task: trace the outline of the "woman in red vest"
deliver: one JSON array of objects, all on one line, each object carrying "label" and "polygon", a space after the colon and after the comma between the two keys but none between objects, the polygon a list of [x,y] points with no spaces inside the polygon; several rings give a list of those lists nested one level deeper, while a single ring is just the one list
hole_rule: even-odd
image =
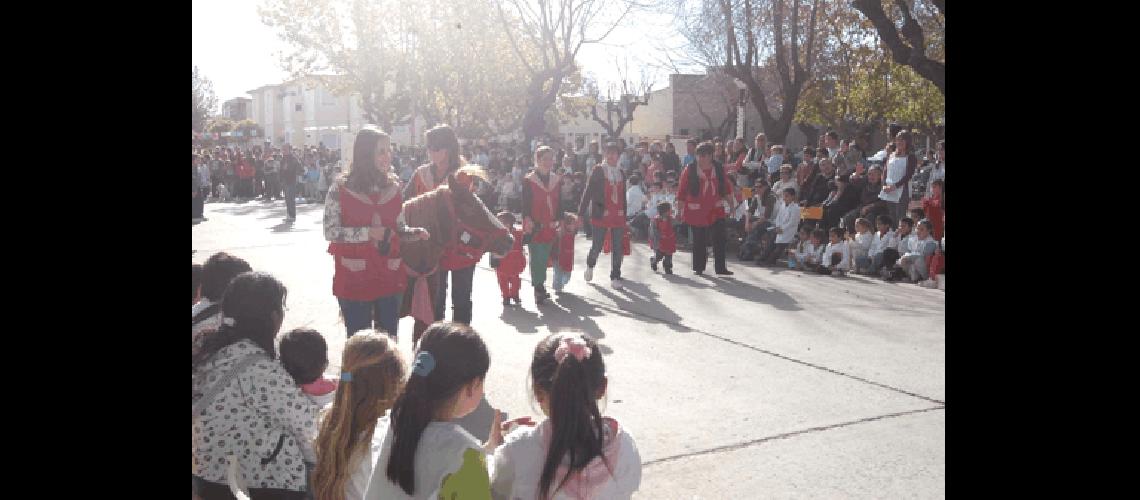
[{"label": "woman in red vest", "polygon": [[726,211],[722,204],[731,198],[733,187],[721,164],[713,160],[715,147],[711,142],[705,141],[696,148],[697,162],[685,167],[680,176],[680,182],[677,193],[677,203],[682,207],[683,221],[691,227],[693,237],[692,264],[694,272],[699,275],[703,273],[707,262],[707,246],[711,231],[712,242],[714,251],[714,264],[716,275],[730,275],[735,274],[726,268],[725,257],[726,236],[725,223]]},{"label": "woman in red vest", "polygon": [[328,252],[334,256],[333,294],[338,298],[348,336],[362,329],[377,328],[396,338],[400,303],[407,284],[406,269],[400,258],[400,239],[426,239],[429,235],[423,228],[403,228],[396,221],[402,209],[403,198],[400,193],[398,177],[391,170],[391,148],[389,136],[374,126],[366,126],[358,132],[354,144],[352,161],[348,172],[337,177],[330,187],[325,203],[324,224],[325,238],[330,241]]},{"label": "woman in red vest", "polygon": [[523,232],[529,234],[530,238],[528,249],[531,257],[530,261],[531,277],[534,290],[536,304],[541,304],[550,296],[544,287],[547,274],[547,265],[556,234],[554,223],[562,218],[561,191],[562,177],[552,171],[554,160],[553,150],[547,146],[540,146],[535,152],[535,169],[524,177],[522,193]]},{"label": "woman in red vest", "polygon": [[255,175],[255,171],[252,162],[252,158],[238,151],[236,165],[236,173],[239,180],[239,190],[236,196],[244,198],[253,198],[253,179]]},{"label": "woman in red vest", "polygon": [[587,268],[583,276],[587,282],[591,281],[594,267],[601,251],[608,231],[612,239],[611,284],[615,289],[622,289],[621,280],[621,267],[623,255],[622,239],[627,226],[626,215],[626,183],[624,175],[618,165],[621,148],[617,142],[608,142],[605,147],[604,162],[592,169],[578,209],[580,217],[588,218],[593,231],[592,245],[587,255]]},{"label": "woman in red vest", "polygon": [[[433,306],[436,320],[443,320],[446,308],[449,274],[451,279],[453,311],[452,320],[461,323],[470,324],[472,316],[472,283],[475,266],[482,257],[482,253],[475,255],[463,253],[458,248],[449,248],[444,251],[439,264],[440,280]],[[405,188],[404,196],[408,199],[429,191],[446,182],[449,174],[459,172],[460,167],[467,163],[460,155],[459,141],[455,132],[450,126],[443,124],[434,127],[426,132],[426,145],[431,162],[417,168]]]}]

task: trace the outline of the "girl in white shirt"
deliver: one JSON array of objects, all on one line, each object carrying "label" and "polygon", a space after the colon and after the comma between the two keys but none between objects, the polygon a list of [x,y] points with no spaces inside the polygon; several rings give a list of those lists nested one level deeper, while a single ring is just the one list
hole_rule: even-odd
[{"label": "girl in white shirt", "polygon": [[878,231],[873,239],[869,255],[871,258],[871,264],[870,273],[878,272],[883,265],[883,254],[886,249],[894,249],[897,255],[898,238],[892,229],[893,221],[889,215],[879,215],[876,219],[876,224]]},{"label": "girl in white shirt", "polygon": [[788,254],[789,268],[794,268],[798,265],[802,270],[815,253],[815,245],[812,241],[811,234],[811,226],[805,225],[800,228],[798,235],[798,242],[795,249],[788,249]]},{"label": "girl in white shirt", "polygon": [[639,488],[641,477],[640,457],[632,436],[614,419],[600,414],[596,401],[605,396],[608,382],[601,353],[595,340],[578,333],[554,333],[542,340],[535,349],[530,371],[535,398],[548,418],[536,427],[521,428],[511,433],[495,452],[492,461],[491,487],[493,499],[542,499],[628,499]]},{"label": "girl in white shirt", "polygon": [[354,500],[362,499],[388,427],[388,417],[384,415],[392,405],[403,386],[406,375],[405,366],[394,342],[385,334],[368,329],[359,331],[347,340],[342,357],[341,376],[332,405],[323,414],[318,437],[315,444],[317,461],[314,477],[313,491],[316,498]]}]

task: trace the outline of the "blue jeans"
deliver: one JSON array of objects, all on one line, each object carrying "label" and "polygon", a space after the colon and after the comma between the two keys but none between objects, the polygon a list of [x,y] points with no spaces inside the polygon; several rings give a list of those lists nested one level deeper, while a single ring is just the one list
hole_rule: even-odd
[{"label": "blue jeans", "polygon": [[587,255],[587,266],[592,269],[596,265],[599,255],[603,249],[606,231],[610,231],[612,240],[611,253],[611,268],[610,279],[621,278],[621,265],[623,257],[623,248],[622,238],[624,234],[624,227],[608,228],[593,226],[593,238],[591,247]]},{"label": "blue jeans", "polygon": [[288,218],[296,218],[296,204],[297,184],[295,183],[286,183],[284,186],[284,193]]},{"label": "blue jeans", "polygon": [[553,285],[556,290],[561,290],[569,281],[571,277],[572,271],[563,271],[560,266],[556,264],[554,267],[554,285]]},{"label": "blue jeans", "polygon": [[403,292],[376,299],[372,301],[354,301],[338,298],[348,337],[350,337],[359,330],[373,328],[385,331],[391,338],[396,338],[399,316],[399,310],[402,300]]}]

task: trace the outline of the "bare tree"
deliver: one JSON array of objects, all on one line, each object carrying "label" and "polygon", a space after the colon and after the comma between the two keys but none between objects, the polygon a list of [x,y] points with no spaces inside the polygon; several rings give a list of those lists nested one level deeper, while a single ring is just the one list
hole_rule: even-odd
[{"label": "bare tree", "polygon": [[[629,76],[628,59],[623,66],[615,61],[620,79],[620,87],[614,84],[610,84],[605,100],[601,99],[600,93],[594,86],[594,102],[590,107],[590,118],[607,130],[607,136],[612,139],[619,137],[627,124],[632,121],[635,109],[639,106],[648,104],[652,86],[653,79],[643,65],[637,81],[630,81]],[[599,107],[604,109],[605,119],[599,115]]]},{"label": "bare tree", "polygon": [[[909,66],[919,75],[935,84],[940,91],[945,95],[945,63],[927,57],[927,40],[922,27],[906,1],[902,0],[893,0],[893,4],[899,11],[903,21],[901,32],[896,28],[895,23],[884,10],[882,0],[854,0],[851,5],[871,21],[884,44],[888,47],[895,62]],[[938,11],[934,17],[935,25],[942,27],[941,17],[944,12],[944,1],[936,0],[932,2]]]},{"label": "bare tree", "polygon": [[[583,44],[600,42],[618,26],[634,6],[633,2],[618,0],[496,0],[496,6],[499,17],[508,34],[515,54],[525,67],[530,79],[526,94],[526,106],[522,126],[526,144],[545,131],[545,115],[559,95],[564,78],[575,69],[575,57]],[[516,25],[521,27],[517,34],[509,28]],[[608,21],[603,17],[617,14]]]},{"label": "bare tree", "polygon": [[192,90],[193,114],[192,129],[197,132],[201,132],[205,129],[208,119],[214,116],[216,112],[217,102],[217,98],[213,88],[212,82],[204,76],[200,75],[197,66],[194,66],[192,76]]}]

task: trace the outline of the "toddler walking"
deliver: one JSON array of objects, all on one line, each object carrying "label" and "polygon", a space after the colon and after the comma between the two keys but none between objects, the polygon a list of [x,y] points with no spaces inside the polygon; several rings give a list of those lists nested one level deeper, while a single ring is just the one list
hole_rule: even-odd
[{"label": "toddler walking", "polygon": [[506,210],[498,214],[498,218],[510,231],[514,239],[513,247],[505,256],[497,257],[493,255],[490,259],[491,266],[495,268],[503,300],[503,306],[510,306],[512,299],[516,305],[521,305],[521,300],[519,294],[521,283],[520,275],[526,267],[527,261],[522,249],[523,235],[521,230],[515,228],[515,216]]},{"label": "toddler walking", "polygon": [[658,262],[663,262],[665,274],[672,275],[672,256],[676,250],[676,236],[673,226],[672,208],[670,203],[662,201],[656,206],[657,216],[653,218],[650,228],[650,241],[654,254],[650,259],[650,267],[656,273]]},{"label": "toddler walking", "polygon": [[557,242],[555,254],[551,256],[554,261],[554,280],[553,287],[557,293],[562,293],[565,286],[570,281],[574,257],[574,240],[578,226],[577,216],[572,211],[565,211],[556,229],[557,235]]}]

